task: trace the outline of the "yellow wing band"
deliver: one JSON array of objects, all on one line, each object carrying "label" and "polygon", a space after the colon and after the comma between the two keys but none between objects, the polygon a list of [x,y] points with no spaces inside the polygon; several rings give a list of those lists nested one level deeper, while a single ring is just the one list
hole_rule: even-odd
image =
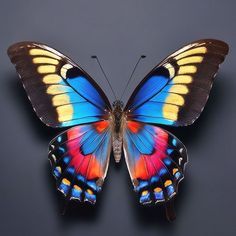
[{"label": "yellow wing band", "polygon": [[205,54],[207,52],[207,48],[202,46],[203,47],[199,47],[192,49],[191,49],[179,54],[180,55],[175,56],[175,59],[178,60],[185,57],[196,54]]},{"label": "yellow wing band", "polygon": [[29,52],[30,55],[35,56],[46,56],[56,59],[60,60],[62,58],[57,55],[53,53],[43,49],[39,49],[33,48],[35,49],[30,49]]}]

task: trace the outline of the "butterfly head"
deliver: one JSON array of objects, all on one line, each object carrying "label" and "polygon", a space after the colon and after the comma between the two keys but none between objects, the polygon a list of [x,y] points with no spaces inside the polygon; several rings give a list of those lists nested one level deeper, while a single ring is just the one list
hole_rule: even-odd
[{"label": "butterfly head", "polygon": [[116,110],[123,110],[124,104],[121,100],[117,100],[113,102],[112,105],[115,111]]}]

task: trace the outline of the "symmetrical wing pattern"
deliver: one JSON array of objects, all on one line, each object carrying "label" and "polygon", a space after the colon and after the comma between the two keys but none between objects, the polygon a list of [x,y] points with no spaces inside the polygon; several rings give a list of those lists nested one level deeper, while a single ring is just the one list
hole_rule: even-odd
[{"label": "symmetrical wing pattern", "polygon": [[23,42],[12,45],[8,50],[8,54],[13,64],[16,64],[16,69],[20,76],[25,89],[32,104],[34,109],[41,120],[47,125],[53,127],[63,127],[99,121],[103,119],[107,119],[108,112],[111,108],[108,99],[100,88],[90,76],[70,59],[59,52],[45,45],[33,42]]},{"label": "symmetrical wing pattern", "polygon": [[172,54],[164,60],[149,73],[139,85],[134,92],[128,102],[126,108],[128,119],[148,123],[169,125],[176,126],[180,126],[192,124],[199,116],[205,105],[211,89],[214,77],[219,67],[219,64],[222,63],[228,51],[228,45],[222,41],[214,40],[202,40],[191,43]]},{"label": "symmetrical wing pattern", "polygon": [[8,54],[18,73],[34,109],[42,122],[51,127],[64,127],[78,125],[63,132],[51,141],[49,149],[49,157],[52,167],[52,172],[56,179],[58,190],[64,194],[67,198],[95,203],[97,194],[100,190],[106,176],[111,149],[112,141],[115,150],[122,148],[122,137],[125,157],[130,176],[135,190],[139,195],[140,204],[167,202],[178,192],[178,184],[184,177],[184,168],[187,161],[187,154],[185,146],[173,135],[161,128],[154,126],[158,124],[177,126],[190,125],[198,118],[204,107],[209,95],[215,75],[228,52],[228,45],[222,41],[209,39],[194,42],[180,49],[166,58],[145,77],[132,94],[124,110],[120,107],[113,111],[109,102],[103,91],[89,75],[69,58],[54,49],[42,44],[34,42],[22,42],[12,45],[8,50]]}]

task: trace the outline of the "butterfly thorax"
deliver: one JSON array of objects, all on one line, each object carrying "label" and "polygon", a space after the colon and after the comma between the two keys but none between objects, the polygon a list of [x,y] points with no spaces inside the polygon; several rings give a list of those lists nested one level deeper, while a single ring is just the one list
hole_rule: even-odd
[{"label": "butterfly thorax", "polygon": [[123,131],[124,116],[123,109],[123,102],[119,100],[117,100],[113,102],[113,110],[112,114],[113,126],[113,151],[114,157],[116,162],[119,162],[121,158],[122,150]]}]

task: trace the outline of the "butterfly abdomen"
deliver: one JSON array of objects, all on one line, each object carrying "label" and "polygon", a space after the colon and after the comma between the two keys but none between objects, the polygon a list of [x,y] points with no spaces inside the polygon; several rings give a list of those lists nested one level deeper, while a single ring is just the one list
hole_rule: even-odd
[{"label": "butterfly abdomen", "polygon": [[120,161],[122,152],[123,136],[123,122],[124,118],[123,107],[123,102],[118,100],[113,103],[113,109],[114,107],[113,114],[113,153],[115,160],[118,163]]},{"label": "butterfly abdomen", "polygon": [[115,161],[116,162],[118,163],[120,161],[122,152],[122,145],[123,141],[121,136],[113,136],[113,153]]}]

